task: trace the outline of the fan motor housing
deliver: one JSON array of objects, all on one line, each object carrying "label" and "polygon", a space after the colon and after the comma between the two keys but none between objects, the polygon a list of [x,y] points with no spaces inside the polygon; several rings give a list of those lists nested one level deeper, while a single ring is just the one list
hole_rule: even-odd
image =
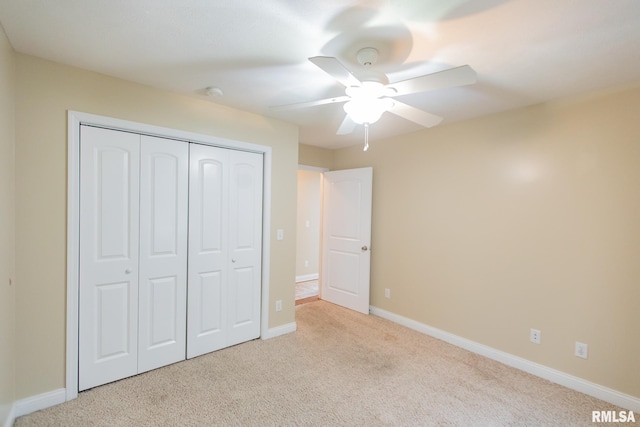
[{"label": "fan motor housing", "polygon": [[389,81],[386,75],[379,71],[373,70],[370,66],[376,63],[378,56],[378,50],[374,48],[368,47],[359,50],[357,54],[357,60],[363,67],[363,69],[359,70],[355,73],[360,81],[365,82],[376,82],[386,86],[389,82]]},{"label": "fan motor housing", "polygon": [[376,63],[378,58],[378,50],[374,48],[369,47],[360,49],[357,53],[357,59],[360,65],[364,67],[368,67]]}]

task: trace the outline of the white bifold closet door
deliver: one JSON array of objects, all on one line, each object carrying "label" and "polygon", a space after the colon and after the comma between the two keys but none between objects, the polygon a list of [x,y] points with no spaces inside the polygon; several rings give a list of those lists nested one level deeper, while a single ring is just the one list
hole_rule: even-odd
[{"label": "white bifold closet door", "polygon": [[141,136],[140,205],[140,241],[139,288],[138,369],[139,373],[185,359],[186,329],[188,203],[188,163],[189,143],[146,136]]},{"label": "white bifold closet door", "polygon": [[79,313],[79,391],[255,338],[260,336],[262,236],[263,154],[226,149],[120,131],[82,125],[80,132],[80,232]]},{"label": "white bifold closet door", "polygon": [[188,177],[188,143],[81,125],[79,324],[79,391],[185,359]]},{"label": "white bifold closet door", "polygon": [[190,159],[188,302],[187,357],[191,358],[212,351],[256,338],[260,336],[261,258],[262,236],[263,155],[196,144],[191,144]]}]

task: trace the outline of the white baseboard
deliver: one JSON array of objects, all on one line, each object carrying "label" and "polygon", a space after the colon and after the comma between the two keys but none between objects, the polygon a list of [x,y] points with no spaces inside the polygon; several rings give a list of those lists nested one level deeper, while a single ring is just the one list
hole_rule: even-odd
[{"label": "white baseboard", "polygon": [[298,276],[297,275],[295,279],[296,283],[314,280],[316,280],[319,278],[319,274],[317,273],[313,273],[315,274],[302,275]]},{"label": "white baseboard", "polygon": [[3,427],[12,427],[15,421],[16,416],[15,413],[15,404],[9,404],[4,407],[0,408],[0,421]]},{"label": "white baseboard", "polygon": [[62,388],[27,398],[19,400],[14,404],[14,414],[16,418],[43,409],[62,403],[66,401],[66,389]]},{"label": "white baseboard", "polygon": [[456,346],[531,374],[618,406],[625,409],[640,413],[640,399],[594,383],[505,352],[481,344],[399,315],[371,306],[370,313],[446,342]]},{"label": "white baseboard", "polygon": [[268,328],[267,333],[262,335],[260,338],[264,340],[295,332],[297,330],[297,326],[296,322],[290,323],[273,328]]}]

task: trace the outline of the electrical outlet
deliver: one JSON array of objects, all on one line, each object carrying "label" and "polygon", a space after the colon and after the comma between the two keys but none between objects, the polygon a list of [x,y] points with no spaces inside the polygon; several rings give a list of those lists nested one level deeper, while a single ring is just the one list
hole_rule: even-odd
[{"label": "electrical outlet", "polygon": [[541,342],[541,331],[536,329],[530,329],[530,341],[533,343],[540,344]]},{"label": "electrical outlet", "polygon": [[579,342],[575,342],[575,356],[585,359],[587,359],[588,355],[588,345],[584,343]]},{"label": "electrical outlet", "polygon": [[304,262],[304,267],[307,268],[309,267],[309,262],[310,261],[306,260]]},{"label": "electrical outlet", "polygon": [[282,311],[282,302],[281,300],[277,300],[275,303],[276,312],[278,312]]},{"label": "electrical outlet", "polygon": [[390,298],[390,290],[389,288],[385,288],[385,291],[384,292],[385,298]]}]

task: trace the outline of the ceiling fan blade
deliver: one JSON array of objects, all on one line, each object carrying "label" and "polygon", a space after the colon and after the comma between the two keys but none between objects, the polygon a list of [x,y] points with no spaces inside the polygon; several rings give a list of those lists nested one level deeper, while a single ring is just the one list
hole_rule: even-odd
[{"label": "ceiling fan blade", "polygon": [[347,114],[344,119],[339,128],[336,134],[338,135],[342,135],[351,134],[355,129],[357,125],[349,116],[348,114]]},{"label": "ceiling fan blade", "polygon": [[440,123],[443,119],[442,117],[435,115],[398,101],[394,99],[393,101],[394,105],[388,111],[401,117],[425,127],[430,128]]},{"label": "ceiling fan blade", "polygon": [[361,82],[346,68],[334,57],[315,56],[308,59],[318,67],[334,78],[339,82],[346,87],[355,86],[360,86]]},{"label": "ceiling fan blade", "polygon": [[396,96],[409,94],[439,89],[466,85],[475,83],[477,80],[477,74],[470,66],[465,65],[454,68],[401,81],[387,85],[387,87],[395,89],[396,93],[391,96]]},{"label": "ceiling fan blade", "polygon": [[276,106],[271,106],[268,108],[272,111],[283,111],[310,107],[328,104],[335,103],[344,102],[352,99],[348,96],[344,95],[338,97],[328,98],[320,100],[298,103]]}]

